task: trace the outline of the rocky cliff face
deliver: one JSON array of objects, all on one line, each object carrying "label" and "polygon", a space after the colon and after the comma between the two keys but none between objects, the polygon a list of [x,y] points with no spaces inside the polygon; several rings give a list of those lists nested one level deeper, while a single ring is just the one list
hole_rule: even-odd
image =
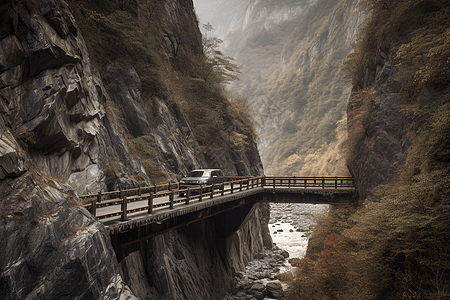
[{"label": "rocky cliff face", "polygon": [[[367,50],[366,56],[359,61],[359,69],[354,70],[354,86],[348,105],[348,118],[349,140],[348,166],[357,182],[361,196],[372,198],[373,194],[383,190],[386,184],[392,184],[420,171],[418,161],[425,160],[436,155],[426,150],[431,141],[421,144],[418,137],[431,128],[427,124],[438,110],[445,111],[444,105],[448,98],[448,78],[447,67],[440,66],[446,58],[447,52],[434,50],[447,42],[440,40],[441,32],[447,28],[438,21],[441,16],[445,16],[444,4],[431,4],[427,10],[420,10],[423,4],[419,1],[409,8],[416,19],[426,19],[434,25],[420,25],[424,27],[430,26],[427,34],[420,33],[414,19],[400,19],[401,26],[392,20],[392,28],[388,26],[371,42],[365,40],[360,48]],[[428,56],[428,62],[416,61],[412,64],[410,56]],[[413,35],[420,36],[427,36],[432,42],[425,42],[416,37],[411,41]],[[433,71],[424,75],[414,68],[428,68]],[[421,146],[421,153],[416,153]],[[409,33],[403,35],[402,30]],[[415,43],[416,47],[410,46]]]},{"label": "rocky cliff face", "polygon": [[[26,163],[17,170],[6,171],[4,177],[17,176],[32,167],[61,180],[69,183],[81,194],[105,189],[104,179],[105,157],[121,157],[128,174],[135,174],[141,177],[144,181],[149,182],[148,178],[142,171],[142,167],[136,159],[126,159],[131,156],[131,151],[108,126],[108,120],[103,105],[107,96],[100,75],[92,71],[86,46],[67,5],[44,1],[38,6],[26,7],[21,3],[12,1],[3,6],[4,23],[2,41],[1,95],[2,105],[2,131],[11,133],[14,139],[10,142],[16,157],[21,156]],[[122,174],[124,178],[131,182],[127,175]]]},{"label": "rocky cliff face", "polygon": [[[398,179],[400,168],[406,160],[407,151],[411,144],[409,135],[411,123],[402,112],[402,99],[400,92],[402,84],[398,77],[398,66],[392,66],[390,62],[380,56],[377,70],[373,73],[374,77],[366,82],[366,91],[354,92],[348,104],[348,126],[351,133],[357,130],[361,130],[361,121],[364,122],[365,132],[358,150],[349,155],[348,164],[349,168],[357,182],[359,193],[362,198],[370,197],[374,188]],[[371,100],[363,106],[360,102],[360,93],[367,93]],[[358,139],[350,133],[350,138]],[[363,116],[364,121],[360,120]]]},{"label": "rocky cliff face", "polygon": [[[168,101],[167,90],[149,89],[139,66],[120,59],[111,59],[105,62],[92,41],[85,43],[84,34],[87,26],[74,18],[73,12],[92,20],[100,15],[91,7],[80,9],[81,2],[55,1],[51,0],[23,1],[12,0],[0,4],[0,216],[1,228],[0,289],[4,299],[135,299],[119,274],[136,274],[140,269],[120,268],[103,225],[95,220],[85,209],[79,207],[78,195],[110,189],[128,188],[151,183],[151,178],[173,180],[193,167],[206,167],[212,163],[219,165],[229,174],[262,174],[262,167],[255,145],[242,149],[228,148],[224,156],[207,155],[216,151],[199,145],[188,120],[175,102]],[[174,24],[178,21],[188,19],[200,39],[191,1],[164,1],[163,5],[165,20]],[[161,37],[161,53],[171,52],[177,44],[175,25]],[[110,12],[118,3],[90,3],[98,8]],[[257,226],[243,230],[257,241],[261,237],[251,234],[250,230],[261,230],[261,218],[256,218]],[[193,251],[199,251],[206,243],[192,243]],[[137,156],[143,139],[145,155]],[[225,273],[235,257],[229,256]],[[163,238],[147,243],[158,243],[163,248]],[[252,256],[252,248],[240,245]],[[201,52],[201,44],[194,44],[193,48]],[[217,251],[214,244],[209,250]],[[203,289],[200,284],[192,288]]]},{"label": "rocky cliff face", "polygon": [[[125,144],[114,131],[108,130],[107,121],[103,105],[106,95],[100,76],[92,71],[86,46],[66,3],[62,2],[44,1],[28,6],[21,2],[9,1],[1,5],[1,79],[0,90],[1,112],[1,175],[0,188],[2,249],[0,285],[4,299],[99,298],[127,298],[133,296],[124,287],[118,271],[118,265],[105,230],[86,210],[76,207],[78,198],[74,191],[85,192],[105,188],[100,153],[128,157],[132,154],[128,147],[118,148]],[[149,181],[138,160],[124,160],[124,167]],[[112,143],[112,138],[122,143]]]},{"label": "rocky cliff face", "polygon": [[120,263],[122,276],[136,295],[142,299],[222,299],[225,294],[231,287],[231,279],[234,274],[245,267],[257,254],[264,253],[264,249],[273,247],[267,224],[269,218],[267,205],[256,205],[250,209],[247,219],[243,222],[238,231],[230,236],[223,233],[224,222],[231,223],[235,217],[231,213],[219,219],[210,219],[192,224],[179,230],[162,235],[143,243],[140,250],[129,255]]},{"label": "rocky cliff face", "polygon": [[[317,226],[310,241],[316,240],[305,263],[313,262],[303,269],[301,286],[294,286],[291,291],[307,300],[318,294],[333,295],[338,299],[356,298],[361,299],[398,299],[404,297],[432,299],[450,296],[445,288],[449,281],[449,257],[446,243],[450,231],[448,217],[450,170],[449,152],[450,112],[450,51],[449,46],[450,11],[448,2],[423,0],[405,1],[366,1],[367,8],[371,13],[359,35],[357,46],[346,62],[353,86],[348,105],[348,138],[345,144],[347,155],[348,166],[358,186],[361,202],[357,208],[337,208]],[[338,243],[339,250],[327,258]],[[336,294],[336,286],[342,287]]]}]

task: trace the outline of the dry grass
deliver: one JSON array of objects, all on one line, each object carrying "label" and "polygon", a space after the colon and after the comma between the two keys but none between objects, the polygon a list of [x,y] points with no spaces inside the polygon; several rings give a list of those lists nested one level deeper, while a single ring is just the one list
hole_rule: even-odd
[{"label": "dry grass", "polygon": [[[55,208],[55,209],[45,212],[37,213],[34,215],[33,220],[36,225],[31,232],[31,234],[35,233],[39,227],[45,225],[47,221],[50,221],[51,223],[51,219],[52,215],[57,214],[60,210],[60,208]],[[39,206],[38,205],[34,205],[35,208]]]},{"label": "dry grass", "polygon": [[[73,239],[77,237],[79,232],[81,232],[86,231],[89,226],[82,226],[74,225],[68,235],[68,236],[61,240],[61,242],[65,242],[65,241]],[[88,231],[88,233],[92,235],[93,233],[92,231]]]},{"label": "dry grass", "polygon": [[[447,242],[450,237],[449,207],[450,191],[450,96],[438,81],[446,77],[447,70],[438,63],[430,64],[428,59],[437,59],[434,54],[440,53],[439,63],[448,60],[448,49],[436,50],[446,37],[442,35],[438,37],[432,33],[439,30],[439,26],[418,28],[416,20],[420,18],[432,24],[438,20],[445,25],[450,17],[450,9],[432,10],[445,3],[438,1],[386,1],[366,1],[376,5],[374,17],[366,26],[365,38],[372,40],[361,43],[369,57],[373,51],[369,46],[379,43],[377,47],[389,45],[387,39],[397,32],[402,32],[403,46],[398,53],[398,58],[415,70],[404,78],[407,88],[410,80],[416,80],[413,93],[403,93],[404,98],[403,113],[413,124],[408,134],[411,145],[407,153],[407,160],[400,171],[401,177],[395,182],[390,182],[373,191],[377,202],[366,203],[356,211],[335,210],[318,223],[311,237],[307,257],[298,264],[298,272],[287,293],[288,299],[450,299],[450,255]],[[360,144],[365,142],[365,135],[373,101],[376,96],[374,89],[353,91],[349,104],[349,130],[347,143],[345,147],[350,162],[354,161]],[[431,87],[442,99],[424,107],[419,96],[423,87]],[[417,52],[426,56],[422,65],[415,61]],[[427,28],[433,31],[427,37],[416,34]],[[362,69],[370,67],[370,61],[359,62]],[[355,86],[364,81],[355,74]],[[392,42],[391,46],[399,45],[399,39]],[[430,69],[431,64],[440,70]],[[384,9],[385,3],[390,9]],[[422,10],[425,5],[429,10]],[[434,51],[431,56],[428,51]]]},{"label": "dry grass", "polygon": [[449,240],[448,203],[450,196],[450,168],[448,159],[450,135],[450,105],[446,104],[429,113],[428,120],[417,120],[418,134],[412,136],[412,146],[409,151],[407,161],[402,172],[403,179],[378,188],[375,195],[379,202],[366,204],[356,212],[336,210],[319,222],[311,238],[308,256],[299,265],[299,271],[290,287],[287,299],[447,299],[450,294],[446,283],[450,280],[449,255],[444,241]]},{"label": "dry grass", "polygon": [[358,153],[358,149],[365,138],[365,126],[368,122],[368,119],[372,111],[373,102],[376,98],[377,93],[374,88],[367,90],[363,90],[352,93],[349,100],[348,107],[347,126],[348,130],[347,135],[341,145],[344,154],[348,165],[355,159],[355,154]]},{"label": "dry grass", "polygon": [[80,202],[82,201],[77,201],[72,197],[70,197],[68,201],[69,201],[70,204],[74,207],[81,207],[84,205]]}]

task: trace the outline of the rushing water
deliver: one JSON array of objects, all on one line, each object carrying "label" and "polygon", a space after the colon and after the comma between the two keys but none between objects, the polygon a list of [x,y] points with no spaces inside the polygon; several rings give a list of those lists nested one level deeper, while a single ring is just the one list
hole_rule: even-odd
[{"label": "rushing water", "polygon": [[298,204],[271,204],[271,218],[269,224],[269,229],[274,243],[281,248],[289,253],[291,258],[302,258],[306,253],[309,235],[312,231],[318,217],[328,212],[328,205]]},{"label": "rushing water", "polygon": [[290,258],[302,258],[306,253],[308,242],[307,232],[296,231],[296,229],[289,223],[277,222],[269,225],[269,229],[271,233],[272,239],[275,244],[290,254]]}]

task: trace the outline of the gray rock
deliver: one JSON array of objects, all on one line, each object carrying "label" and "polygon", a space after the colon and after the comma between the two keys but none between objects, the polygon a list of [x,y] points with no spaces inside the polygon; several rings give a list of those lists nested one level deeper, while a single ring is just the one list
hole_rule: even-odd
[{"label": "gray rock", "polygon": [[[94,219],[92,215],[83,208],[73,206],[70,202],[77,198],[70,187],[47,179],[36,173],[22,175],[20,181],[16,180],[15,189],[1,198],[2,207],[0,237],[4,242],[0,246],[0,267],[2,271],[0,275],[1,289],[8,299],[17,299],[33,298],[58,299],[69,295],[74,299],[90,298],[103,299],[136,299],[126,287],[118,271],[118,264],[107,233],[103,225]],[[0,183],[0,188],[5,191],[4,186],[10,183],[4,181]]]},{"label": "gray rock", "polygon": [[[364,123],[366,135],[358,150],[360,152],[354,157],[359,157],[354,161],[349,161],[349,168],[355,178],[365,178],[357,183],[359,194],[362,199],[371,197],[373,188],[387,182],[397,176],[397,172],[405,160],[405,154],[408,148],[404,146],[409,144],[407,135],[410,124],[401,111],[401,106],[402,102],[400,92],[402,83],[398,78],[398,67],[386,62],[383,67],[377,69],[376,80],[373,82],[369,80],[365,84],[376,84],[380,93],[378,98],[374,100],[372,110]],[[353,125],[353,117],[354,113],[351,102],[349,104],[348,117],[348,126],[350,129]],[[363,156],[364,161],[360,160]]]},{"label": "gray rock", "polygon": [[266,287],[262,284],[258,282],[259,283],[254,283],[250,289],[251,293],[253,291],[263,291],[265,288]]},{"label": "gray rock", "polygon": [[284,296],[284,292],[280,282],[269,282],[266,284],[266,288],[267,296],[270,297],[277,299],[282,299]]},{"label": "gray rock", "polygon": [[255,299],[260,300],[264,299],[265,295],[265,293],[263,292],[257,291],[252,294]]},{"label": "gray rock", "polygon": [[23,154],[20,150],[20,146],[16,143],[15,139],[7,129],[3,129],[5,130],[0,130],[0,180],[9,177],[18,177],[26,171],[26,159]]}]

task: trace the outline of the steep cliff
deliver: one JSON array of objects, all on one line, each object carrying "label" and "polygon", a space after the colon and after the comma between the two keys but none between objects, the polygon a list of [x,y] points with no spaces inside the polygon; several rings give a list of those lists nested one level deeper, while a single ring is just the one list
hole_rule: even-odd
[{"label": "steep cliff", "polygon": [[[88,53],[83,39],[66,3],[48,1],[26,2],[9,1],[1,5],[1,83],[0,87],[1,113],[1,173],[0,190],[2,251],[0,288],[5,299],[98,298],[134,298],[122,283],[114,253],[105,230],[86,210],[79,208],[74,188],[80,192],[103,189],[105,185],[102,170],[102,158],[99,153],[123,158],[123,168],[149,182],[138,159],[134,159],[128,146],[116,133],[108,128],[108,119],[103,108],[106,95],[100,76],[91,69]],[[130,182],[129,177],[124,174],[123,179]]]},{"label": "steep cliff", "polygon": [[123,277],[135,294],[142,299],[222,299],[225,293],[231,289],[231,277],[237,272],[241,270],[258,254],[264,253],[264,249],[273,247],[267,224],[269,220],[268,207],[256,205],[245,211],[249,215],[236,233],[230,235],[223,230],[224,226],[236,219],[235,212],[231,212],[213,220],[213,218],[192,224],[179,230],[162,235],[143,243],[140,250],[133,253],[125,258],[120,264]]},{"label": "steep cliff", "polygon": [[344,299],[354,298],[361,299],[445,299],[450,297],[448,286],[450,276],[448,244],[450,228],[448,223],[450,186],[449,144],[450,114],[449,106],[450,58],[449,42],[450,12],[449,2],[416,0],[402,1],[362,1],[363,5],[371,14],[361,31],[354,51],[344,63],[353,85],[348,105],[348,138],[345,143],[348,168],[354,177],[361,197],[360,206],[350,208],[336,208],[318,224],[312,236],[308,258],[301,263],[296,283],[292,284],[290,295],[301,295],[296,299],[310,299],[317,296]]},{"label": "steep cliff", "polygon": [[[203,84],[195,79],[198,58],[203,54],[200,35],[191,1],[116,1],[65,1],[41,0],[21,1],[11,0],[0,4],[0,219],[1,225],[0,292],[5,299],[135,299],[120,274],[136,274],[140,269],[120,268],[104,227],[79,205],[78,195],[111,189],[126,188],[175,179],[193,167],[222,167],[228,175],[262,175],[262,166],[251,131],[234,106],[224,97],[204,103],[208,110],[219,122],[212,124],[215,135],[211,138],[202,135],[206,125],[192,117],[201,114],[196,96]],[[262,244],[260,234],[268,220],[252,212],[254,226],[243,225],[244,231],[236,235],[249,234],[256,244]],[[228,274],[236,257],[227,256],[223,273]],[[206,243],[191,242],[192,252],[201,251]],[[162,238],[141,246],[149,251],[153,242],[164,248]],[[211,95],[220,95],[220,86],[207,86]],[[251,258],[253,248],[237,243]],[[183,240],[183,234],[174,232],[169,235]],[[192,287],[194,292],[204,289],[199,285]],[[214,244],[207,251],[219,251]],[[240,136],[238,143],[229,136]],[[198,85],[182,85],[192,81]],[[209,271],[215,268],[212,259]],[[184,283],[178,282],[180,290]]]},{"label": "steep cliff", "polygon": [[351,86],[345,82],[342,70],[342,63],[351,50],[351,44],[365,15],[356,9],[358,1],[330,1],[326,0],[312,1],[213,1],[195,0],[199,7],[200,18],[218,28],[218,33],[224,40],[224,52],[235,57],[242,70],[241,80],[231,86],[232,90],[247,97],[258,124],[259,146],[266,173],[271,174],[300,175],[348,175],[345,163],[337,148],[339,140],[345,135],[346,123],[346,106]]}]

